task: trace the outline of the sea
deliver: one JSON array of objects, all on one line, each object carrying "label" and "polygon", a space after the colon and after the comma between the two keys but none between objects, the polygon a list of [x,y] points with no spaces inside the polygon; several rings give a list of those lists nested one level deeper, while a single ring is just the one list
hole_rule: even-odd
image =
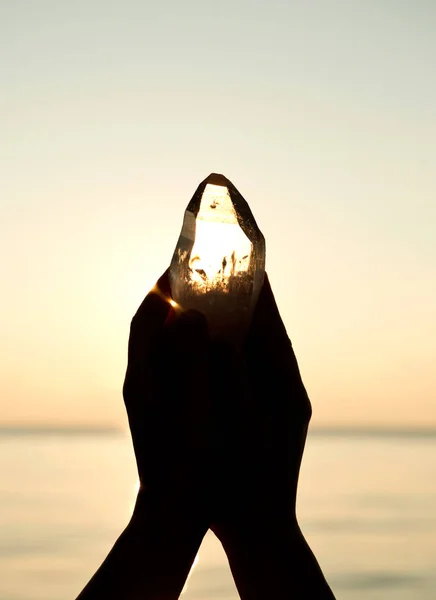
[{"label": "sea", "polygon": [[[309,435],[301,471],[298,500],[298,514],[300,525],[338,600],[436,600],[436,432],[312,431]],[[0,431],[0,600],[74,600],[103,560],[130,517],[137,488],[137,476],[130,438],[126,434],[106,431],[15,430]],[[182,600],[235,600],[239,598],[222,547],[211,532],[204,540],[182,596]]]}]

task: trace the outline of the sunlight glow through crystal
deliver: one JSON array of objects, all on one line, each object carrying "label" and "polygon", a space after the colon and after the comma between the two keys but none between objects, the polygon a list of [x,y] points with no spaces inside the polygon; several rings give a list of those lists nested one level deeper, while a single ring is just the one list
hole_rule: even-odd
[{"label": "sunlight glow through crystal", "polygon": [[197,218],[195,240],[190,259],[189,266],[192,271],[192,282],[201,288],[217,288],[226,291],[230,277],[235,276],[248,271],[252,249],[252,244],[240,227],[227,187],[208,184],[203,194]]}]

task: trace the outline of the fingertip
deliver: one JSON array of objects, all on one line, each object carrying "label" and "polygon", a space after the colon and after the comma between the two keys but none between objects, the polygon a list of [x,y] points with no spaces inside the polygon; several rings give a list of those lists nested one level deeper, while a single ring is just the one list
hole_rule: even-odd
[{"label": "fingertip", "polygon": [[197,352],[206,346],[209,340],[208,326],[206,318],[201,312],[194,310],[189,310],[176,314],[168,323],[167,330],[167,334],[172,341],[179,347],[191,352]]},{"label": "fingertip", "polygon": [[193,309],[186,310],[181,313],[179,318],[184,322],[188,324],[196,329],[200,331],[206,331],[208,328],[208,324],[206,316],[201,312],[197,310]]},{"label": "fingertip", "polygon": [[150,327],[154,329],[162,327],[172,311],[174,310],[170,290],[168,271],[167,269],[146,296],[139,307],[132,320],[132,327]]},{"label": "fingertip", "polygon": [[286,330],[280,315],[267,273],[265,273],[264,280],[254,312],[250,330],[253,333],[268,337],[285,336],[287,337]]},{"label": "fingertip", "polygon": [[134,316],[133,321],[140,321],[147,317],[152,318],[153,316],[159,320],[165,320],[172,307],[168,299],[167,299],[158,291],[153,288],[147,295],[139,307]]},{"label": "fingertip", "polygon": [[256,305],[254,313],[254,317],[258,317],[263,315],[265,313],[270,313],[271,311],[279,313],[277,306],[267,273],[265,273],[263,285],[262,285]]},{"label": "fingertip", "polygon": [[167,298],[172,300],[172,297],[169,276],[169,267],[158,280],[156,284],[154,289],[157,289],[160,294]]}]

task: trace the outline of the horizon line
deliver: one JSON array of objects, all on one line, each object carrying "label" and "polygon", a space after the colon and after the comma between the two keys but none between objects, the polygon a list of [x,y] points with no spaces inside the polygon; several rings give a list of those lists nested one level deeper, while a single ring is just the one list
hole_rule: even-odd
[{"label": "horizon line", "polygon": [[[309,427],[308,435],[332,437],[347,436],[364,437],[373,436],[436,437],[436,426],[420,426],[410,427],[395,425],[321,425]],[[119,426],[111,425],[79,424],[75,425],[61,424],[0,424],[0,435],[6,436],[33,435],[41,436],[46,435],[91,435],[114,436],[128,436],[130,431]]]}]

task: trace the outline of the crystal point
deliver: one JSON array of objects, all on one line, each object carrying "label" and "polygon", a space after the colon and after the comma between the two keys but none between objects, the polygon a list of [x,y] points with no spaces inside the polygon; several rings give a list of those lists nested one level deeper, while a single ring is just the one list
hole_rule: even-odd
[{"label": "crystal point", "polygon": [[196,309],[205,314],[212,334],[227,337],[238,337],[248,325],[264,279],[265,267],[265,242],[247,203],[232,183],[224,175],[212,173],[198,187],[186,209],[181,233],[172,260],[170,270],[170,280],[173,299],[185,310]]}]

